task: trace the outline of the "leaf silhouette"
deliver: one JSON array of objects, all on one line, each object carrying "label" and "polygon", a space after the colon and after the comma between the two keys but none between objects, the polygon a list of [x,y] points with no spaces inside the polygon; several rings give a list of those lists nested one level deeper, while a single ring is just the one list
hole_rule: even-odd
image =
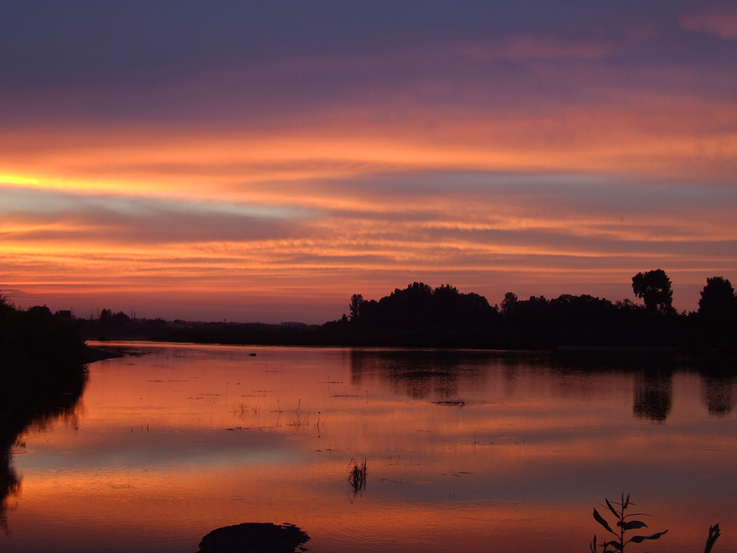
[{"label": "leaf silhouette", "polygon": [[635,536],[630,539],[627,543],[631,542],[634,543],[640,543],[646,540],[654,540],[659,538],[668,532],[666,529],[665,531],[654,534],[650,536]]},{"label": "leaf silhouette", "polygon": [[610,510],[615,516],[615,517],[620,518],[620,514],[616,511],[608,500],[608,499],[605,498],[605,501],[607,505]]},{"label": "leaf silhouette", "polygon": [[625,531],[643,528],[649,527],[645,523],[641,521],[634,520],[624,523],[620,522],[616,525],[623,527]]},{"label": "leaf silhouette", "polygon": [[611,528],[607,522],[598,512],[594,507],[593,511],[593,515],[596,521],[601,525],[608,531],[614,535],[616,536],[617,535]]}]

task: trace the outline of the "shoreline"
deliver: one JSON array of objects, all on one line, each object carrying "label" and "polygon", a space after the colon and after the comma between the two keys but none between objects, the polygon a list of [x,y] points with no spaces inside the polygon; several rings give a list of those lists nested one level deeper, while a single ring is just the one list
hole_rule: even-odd
[{"label": "shoreline", "polygon": [[91,346],[85,343],[85,351],[87,359],[87,364],[95,363],[96,362],[109,359],[125,357],[125,354],[115,351],[107,350],[96,347]]}]

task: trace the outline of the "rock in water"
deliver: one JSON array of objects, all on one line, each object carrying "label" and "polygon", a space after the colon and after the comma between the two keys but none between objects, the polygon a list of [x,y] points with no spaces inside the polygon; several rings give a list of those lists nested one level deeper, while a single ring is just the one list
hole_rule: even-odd
[{"label": "rock in water", "polygon": [[287,523],[280,525],[269,523],[243,523],[243,524],[219,528],[206,535],[199,544],[200,550],[196,553],[294,553],[298,551],[307,551],[303,544],[310,539],[307,533],[295,526]]}]

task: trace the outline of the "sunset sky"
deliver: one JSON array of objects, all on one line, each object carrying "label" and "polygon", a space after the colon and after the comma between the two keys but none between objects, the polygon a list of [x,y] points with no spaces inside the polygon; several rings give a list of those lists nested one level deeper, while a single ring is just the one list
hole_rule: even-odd
[{"label": "sunset sky", "polygon": [[509,290],[521,297],[568,293],[632,299],[631,278],[637,272],[661,267],[672,278],[676,308],[694,311],[707,277],[723,276],[737,282],[737,1],[582,1],[519,0],[506,2],[474,1],[129,1],[125,2],[4,0],[0,5],[0,292],[22,307],[41,304],[85,316],[104,307],[144,316],[199,320],[323,322],[343,315],[353,292],[375,299],[417,280],[484,294],[493,305]]}]

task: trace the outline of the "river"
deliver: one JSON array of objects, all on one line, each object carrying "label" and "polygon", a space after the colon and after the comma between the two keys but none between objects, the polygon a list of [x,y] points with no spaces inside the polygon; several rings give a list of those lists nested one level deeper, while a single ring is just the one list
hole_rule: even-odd
[{"label": "river", "polygon": [[[129,356],[92,363],[86,388],[75,408],[54,420],[28,426],[12,449],[11,464],[21,484],[6,500],[7,532],[0,532],[0,550],[14,552],[195,552],[202,536],[217,528],[244,522],[294,523],[312,536],[307,545],[313,552],[531,552],[562,553],[587,550],[591,537],[605,533],[592,517],[593,506],[607,517],[604,501],[629,493],[649,528],[635,533],[648,534],[669,529],[660,540],[627,547],[630,551],[702,552],[709,525],[719,522],[723,533],[713,552],[737,550],[737,420],[734,415],[735,379],[659,357],[600,355],[572,360],[545,353],[309,348],[243,347],[127,343]],[[352,468],[366,462],[366,484],[348,481]]]}]

